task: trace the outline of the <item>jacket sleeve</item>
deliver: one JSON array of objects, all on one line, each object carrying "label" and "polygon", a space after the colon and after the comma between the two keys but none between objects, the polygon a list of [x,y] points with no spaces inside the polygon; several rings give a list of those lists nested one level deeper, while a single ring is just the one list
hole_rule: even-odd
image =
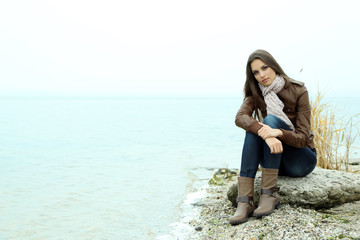
[{"label": "jacket sleeve", "polygon": [[253,118],[252,115],[255,109],[255,106],[252,97],[246,97],[243,103],[238,111],[236,115],[235,123],[238,127],[242,128],[247,131],[251,132],[257,135],[259,130],[259,129],[263,127],[258,123],[258,121]]},{"label": "jacket sleeve", "polygon": [[279,129],[283,132],[283,136],[279,137],[278,138],[285,143],[291,146],[298,148],[303,148],[307,147],[310,140],[310,136],[311,136],[310,132],[311,124],[310,126],[311,111],[311,107],[309,101],[308,92],[306,91],[299,97],[298,101],[296,114],[296,118],[295,131],[286,130],[284,129]]}]

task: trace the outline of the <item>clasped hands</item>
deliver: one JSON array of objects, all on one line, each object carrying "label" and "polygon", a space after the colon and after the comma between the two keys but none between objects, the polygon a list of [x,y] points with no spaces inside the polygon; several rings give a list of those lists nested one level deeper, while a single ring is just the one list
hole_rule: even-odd
[{"label": "clasped hands", "polygon": [[283,151],[283,149],[282,142],[275,137],[283,136],[283,132],[279,129],[274,129],[267,125],[262,123],[258,123],[263,126],[262,127],[258,132],[258,134],[261,138],[265,140],[266,144],[269,146],[270,150],[271,153],[274,154],[282,153]]}]

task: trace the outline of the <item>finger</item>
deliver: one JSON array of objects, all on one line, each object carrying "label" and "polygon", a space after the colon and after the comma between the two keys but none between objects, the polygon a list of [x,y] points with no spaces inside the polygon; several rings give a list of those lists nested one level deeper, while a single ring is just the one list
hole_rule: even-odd
[{"label": "finger", "polygon": [[277,153],[282,153],[282,146],[281,141],[277,146]]},{"label": "finger", "polygon": [[264,131],[261,131],[261,129],[258,133],[258,134],[261,138],[265,139],[264,136]]},{"label": "finger", "polygon": [[274,154],[276,153],[276,150],[274,146],[272,146],[271,149],[271,153]]},{"label": "finger", "polygon": [[268,129],[268,126],[266,125],[262,125],[264,126],[260,129],[264,130]]},{"label": "finger", "polygon": [[265,139],[264,136],[265,138],[265,134],[263,132],[258,135],[263,138],[264,139]]},{"label": "finger", "polygon": [[265,139],[271,137],[271,135],[267,132],[266,131],[263,135]]},{"label": "finger", "polygon": [[278,154],[280,149],[278,144],[277,142],[274,146],[274,154]]},{"label": "finger", "polygon": [[259,132],[263,132],[267,129],[264,127],[263,127],[259,129]]},{"label": "finger", "polygon": [[263,130],[263,128],[262,128],[258,130],[258,135],[260,136],[262,134]]},{"label": "finger", "polygon": [[279,150],[277,148],[275,152],[274,150],[274,154],[279,154]]}]

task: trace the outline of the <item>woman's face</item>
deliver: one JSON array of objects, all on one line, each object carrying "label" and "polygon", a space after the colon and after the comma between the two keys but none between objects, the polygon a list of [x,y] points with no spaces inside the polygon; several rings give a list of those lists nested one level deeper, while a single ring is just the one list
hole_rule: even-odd
[{"label": "woman's face", "polygon": [[276,76],[276,72],[271,68],[266,65],[261,59],[256,59],[250,64],[252,72],[255,78],[261,85],[265,86],[269,86],[274,80]]}]

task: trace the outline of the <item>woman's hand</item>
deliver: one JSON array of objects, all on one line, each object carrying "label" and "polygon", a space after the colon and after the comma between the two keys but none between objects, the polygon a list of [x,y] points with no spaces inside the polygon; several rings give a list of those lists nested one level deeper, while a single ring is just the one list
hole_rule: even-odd
[{"label": "woman's hand", "polygon": [[268,145],[270,149],[270,153],[272,154],[276,154],[284,152],[283,151],[283,147],[281,141],[274,137],[270,137],[266,139],[265,140],[266,144]]},{"label": "woman's hand", "polygon": [[263,126],[258,132],[258,135],[264,139],[265,141],[268,138],[272,137],[275,138],[283,135],[282,131],[279,129],[274,129],[267,125],[262,123],[258,123]]},{"label": "woman's hand", "polygon": [[275,154],[282,153],[283,151],[283,149],[282,142],[275,137],[281,136],[283,135],[282,131],[279,129],[274,129],[267,125],[262,123],[258,123],[263,126],[262,127],[258,132],[258,135],[263,138],[268,146],[269,146],[271,154]]}]

